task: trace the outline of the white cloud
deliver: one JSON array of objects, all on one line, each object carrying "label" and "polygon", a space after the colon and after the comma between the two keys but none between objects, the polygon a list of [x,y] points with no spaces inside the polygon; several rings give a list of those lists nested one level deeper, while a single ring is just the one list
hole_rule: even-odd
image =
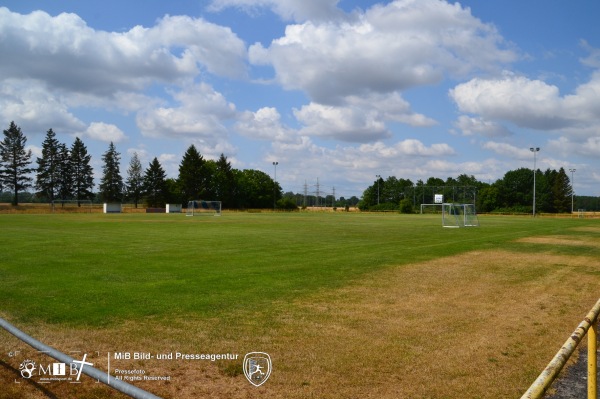
[{"label": "white cloud", "polygon": [[509,136],[513,134],[510,130],[500,124],[480,118],[469,117],[465,115],[460,115],[454,125],[463,132],[464,136],[478,135],[491,138]]},{"label": "white cloud", "polygon": [[303,135],[324,137],[334,139],[351,142],[367,142],[391,137],[391,135],[384,123],[379,119],[374,111],[357,107],[336,107],[312,103],[294,111],[294,113],[297,119],[307,127],[300,130]]},{"label": "white cloud", "polygon": [[362,152],[374,154],[379,158],[416,157],[439,157],[455,155],[455,152],[448,144],[442,143],[433,144],[428,147],[420,141],[415,139],[407,139],[396,143],[392,146],[388,146],[381,142],[379,142],[372,144],[366,144],[359,147]]},{"label": "white cloud", "polygon": [[52,127],[58,133],[72,133],[79,132],[85,129],[85,124],[73,114],[63,102],[43,87],[30,80],[8,79],[0,82],[0,118],[5,121],[14,120],[26,134],[42,134]]},{"label": "white cloud", "polygon": [[236,118],[235,106],[227,101],[222,94],[217,92],[207,84],[201,83],[197,85],[191,85],[178,92],[170,93],[179,105],[175,107],[158,107],[141,111],[137,116],[137,124],[143,135],[158,138],[187,138],[215,144],[227,136],[227,129],[223,124],[224,120]]},{"label": "white cloud", "polygon": [[116,126],[112,124],[108,124],[101,122],[92,122],[86,130],[82,136],[88,138],[105,142],[109,142],[118,143],[123,141],[127,138],[123,131]]},{"label": "white cloud", "polygon": [[[456,125],[466,134],[470,132],[476,133],[472,121],[480,121],[492,127],[501,126],[506,122],[522,128],[528,128],[560,134],[558,138],[550,140],[545,144],[537,138],[542,145],[541,166],[557,169],[569,164],[576,157],[586,157],[597,160],[600,155],[600,71],[594,71],[588,81],[577,86],[573,92],[565,95],[561,94],[558,87],[537,79],[532,79],[507,72],[498,78],[476,78],[457,86],[450,92],[450,96],[456,103],[460,111],[476,116],[461,115]],[[488,142],[482,146],[503,157],[519,160],[528,168],[533,156],[527,146],[519,147],[504,143]],[[587,59],[582,60],[584,64],[595,67],[598,52],[587,47],[591,54]],[[514,169],[515,165],[507,163],[503,166],[508,170]]]},{"label": "white cloud", "polygon": [[548,141],[548,149],[565,157],[570,156],[573,154],[589,157],[596,159],[600,159],[600,136],[596,135],[597,136],[589,137],[583,141],[572,140],[572,137],[561,136],[560,138]]},{"label": "white cloud", "polygon": [[287,142],[297,139],[297,133],[293,130],[282,124],[279,112],[273,107],[260,108],[257,112],[246,111],[239,116],[239,120],[235,126],[235,130],[244,136],[255,139]]},{"label": "white cloud", "polygon": [[[136,26],[125,32],[106,32],[91,28],[78,15],[65,13],[53,16],[39,10],[23,16],[0,6],[0,52],[11,55],[0,62],[0,117],[6,120],[16,120],[27,132],[40,133],[52,127],[57,133],[84,134],[92,139],[120,141],[126,137],[116,126],[83,122],[75,116],[75,108],[100,109],[127,113],[140,111],[138,119],[146,134],[156,137],[175,134],[173,129],[181,128],[180,134],[210,137],[227,133],[220,121],[232,117],[234,107],[219,94],[204,84],[194,85],[189,84],[203,69],[216,75],[231,77],[243,77],[246,73],[246,49],[244,43],[230,29],[203,20],[186,16],[165,16],[150,28]],[[183,105],[179,108],[159,107],[163,101],[144,93],[150,86],[161,84],[185,85],[186,89],[172,95]]]},{"label": "white cloud", "polygon": [[551,85],[539,80],[533,80],[506,72],[501,78],[491,79],[476,78],[457,86],[449,92],[461,112],[481,115],[486,120],[501,120],[510,122],[522,127],[549,131],[569,128],[574,129],[588,129],[590,124],[600,125],[600,72],[595,72],[590,81],[577,87],[575,93],[567,96],[561,96],[558,87]]},{"label": "white cloud", "polygon": [[451,98],[456,102],[460,111],[473,114],[478,114],[489,120],[504,120],[512,122],[520,126],[541,129],[558,129],[568,125],[568,119],[561,111],[561,107],[558,88],[538,80],[531,80],[524,77],[506,73],[502,78],[494,79],[475,78],[466,83],[460,84],[450,91]]},{"label": "white cloud", "polygon": [[532,152],[527,148],[523,148],[514,146],[510,144],[491,141],[484,143],[482,147],[487,150],[493,151],[495,154],[501,155],[510,159],[525,160],[532,158]]},{"label": "white cloud", "polygon": [[590,45],[586,40],[581,40],[579,45],[590,53],[587,57],[581,59],[582,64],[595,68],[600,68],[600,49],[595,48]]},{"label": "white cloud", "polygon": [[516,55],[513,51],[500,48],[503,44],[502,39],[491,25],[487,25],[472,16],[469,9],[435,0],[398,0],[385,5],[376,5],[351,21],[322,23],[312,22],[288,26],[284,37],[273,41],[268,49],[257,43],[249,48],[250,62],[259,65],[265,64],[274,66],[277,81],[285,88],[302,90],[318,103],[334,103],[343,97],[371,92],[388,93],[417,86],[435,84],[447,74],[462,76],[477,70],[496,70],[498,65],[516,60]]},{"label": "white cloud", "polygon": [[415,126],[432,126],[436,122],[423,115],[415,113],[410,109],[410,105],[397,93],[387,94],[373,94],[364,96],[348,96],[338,105],[326,105],[315,103],[311,103],[298,110],[294,110],[294,115],[305,127],[300,130],[300,134],[316,137],[321,137],[350,142],[370,142],[391,137],[391,133],[388,129],[386,123],[392,121],[400,122]]},{"label": "white cloud", "polygon": [[[359,194],[374,180],[377,173],[384,177],[393,176],[411,179],[414,183],[419,179],[426,180],[430,177],[456,177],[461,174],[471,174],[483,181],[494,180],[506,171],[506,165],[495,159],[490,159],[479,161],[448,161],[446,157],[454,157],[455,151],[449,145],[442,143],[426,145],[418,140],[410,139],[400,141],[389,145],[382,142],[352,146],[337,145],[334,149],[318,146],[307,137],[303,137],[301,141],[293,144],[277,142],[273,144],[272,152],[263,159],[275,159],[279,161],[278,178],[294,192],[302,192],[306,180],[310,191],[314,193],[317,177],[321,183],[321,190],[330,190],[335,185],[338,195]],[[339,185],[343,181],[343,188]]]},{"label": "white cloud", "polygon": [[245,45],[230,29],[187,16],[163,17],[155,26],[148,28],[137,26],[124,33],[99,31],[92,29],[78,15],[63,13],[54,17],[40,10],[27,15],[10,12],[7,8],[0,8],[0,52],[12,55],[5,57],[0,65],[0,73],[3,78],[34,79],[44,82],[49,88],[78,93],[93,93],[99,96],[111,96],[118,91],[139,90],[156,81],[173,83],[197,75],[199,64],[213,74],[229,76],[241,76],[245,74]]}]

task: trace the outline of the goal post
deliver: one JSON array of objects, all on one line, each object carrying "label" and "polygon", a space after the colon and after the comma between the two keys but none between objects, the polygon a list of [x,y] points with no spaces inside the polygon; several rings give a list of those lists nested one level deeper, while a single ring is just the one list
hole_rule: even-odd
[{"label": "goal post", "polygon": [[474,204],[442,203],[442,226],[450,228],[469,227],[475,227],[479,226],[479,223]]},{"label": "goal post", "polygon": [[88,199],[82,199],[80,200],[53,200],[50,204],[52,213],[92,213],[92,201]]},{"label": "goal post", "polygon": [[186,216],[199,216],[204,215],[221,216],[222,206],[221,201],[199,200],[188,201],[186,212]]}]

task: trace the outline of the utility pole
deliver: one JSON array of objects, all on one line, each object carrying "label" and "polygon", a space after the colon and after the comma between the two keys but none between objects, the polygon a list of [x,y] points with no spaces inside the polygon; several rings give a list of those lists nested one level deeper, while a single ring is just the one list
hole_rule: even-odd
[{"label": "utility pole", "polygon": [[316,191],[316,207],[319,207],[319,203],[320,189],[319,178],[317,178]]},{"label": "utility pole", "polygon": [[304,195],[303,206],[305,207],[307,206],[307,202],[308,188],[307,182],[305,179],[304,188]]},{"label": "utility pole", "polygon": [[276,207],[276,189],[277,183],[276,174],[276,170],[278,163],[277,161],[273,162],[272,163],[274,167],[274,177],[273,196],[274,194],[273,201],[273,208],[275,211]]}]

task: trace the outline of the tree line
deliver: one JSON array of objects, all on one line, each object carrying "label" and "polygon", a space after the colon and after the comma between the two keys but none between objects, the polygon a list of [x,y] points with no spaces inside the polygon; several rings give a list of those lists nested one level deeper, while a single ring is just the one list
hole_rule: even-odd
[{"label": "tree line", "polygon": [[221,200],[223,208],[236,209],[273,207],[282,201],[282,191],[280,185],[264,172],[252,169],[236,170],[222,153],[217,161],[205,159],[193,145],[188,148],[181,161],[177,179],[167,178],[164,170],[156,156],[144,170],[137,152],[132,155],[125,178],[120,172],[120,154],[112,141],[102,156],[102,175],[97,193],[93,191],[95,185],[91,157],[83,141],[77,137],[70,147],[56,139],[55,131],[49,129],[42,144],[42,156],[36,159],[36,166],[32,165],[32,152],[26,150],[27,137],[15,123],[11,122],[9,128],[3,131],[4,137],[0,144],[0,192],[9,189],[12,193],[12,205],[19,205],[19,194],[35,187],[37,200],[44,202],[95,200],[101,202],[132,202],[136,208],[140,204],[150,207],[164,207],[166,203],[181,203],[185,205],[192,200]]},{"label": "tree line", "polygon": [[[520,168],[508,172],[494,183],[479,182],[474,176],[463,174],[454,179],[450,177],[445,180],[439,178],[431,177],[425,181],[419,180],[415,183],[408,179],[391,176],[384,180],[381,176],[363,192],[362,199],[358,205],[361,210],[396,210],[406,213],[418,212],[420,204],[433,204],[435,194],[442,194],[445,202],[474,203],[478,212],[532,213],[533,203],[534,171],[527,168]],[[572,202],[572,188],[570,180],[563,167],[558,170],[547,169],[546,171],[536,170],[535,175],[536,197],[535,195],[536,212],[553,213],[567,213],[574,209],[600,210],[598,197],[574,197]]]},{"label": "tree line", "polygon": [[[350,199],[303,195],[290,192],[283,194],[280,185],[264,172],[251,169],[242,170],[234,169],[223,153],[217,161],[205,159],[192,144],[184,154],[180,164],[177,178],[168,178],[156,156],[144,170],[137,153],[133,153],[124,178],[120,169],[120,155],[112,141],[103,156],[102,176],[96,193],[91,158],[83,141],[78,136],[70,146],[58,141],[53,130],[49,129],[42,144],[42,156],[33,164],[31,151],[26,150],[27,138],[15,123],[11,122],[0,144],[0,191],[11,190],[13,204],[18,206],[20,194],[33,187],[37,201],[45,202],[73,200],[90,200],[100,202],[132,202],[136,208],[140,204],[150,207],[163,207],[167,203],[181,203],[185,205],[191,200],[221,200],[223,208],[234,209],[263,208],[295,209],[299,206],[357,206],[362,210],[394,210],[409,213],[418,211],[419,204],[433,203],[435,194],[443,194],[446,202],[475,203],[479,212],[492,212],[531,213],[533,206],[533,190],[534,174],[531,169],[523,168],[507,172],[502,178],[493,183],[485,183],[465,174],[445,180],[433,177],[413,182],[409,179],[391,176],[386,179],[380,177],[364,191],[361,199],[354,197]],[[536,208],[538,212],[553,213],[570,212],[572,205],[574,209],[600,210],[600,200],[596,197],[577,197],[571,206],[572,186],[564,168],[557,170],[535,171],[536,193]]]}]

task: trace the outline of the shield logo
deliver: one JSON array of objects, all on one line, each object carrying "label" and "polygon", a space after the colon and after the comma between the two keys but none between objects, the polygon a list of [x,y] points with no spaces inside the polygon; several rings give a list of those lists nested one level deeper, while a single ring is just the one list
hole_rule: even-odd
[{"label": "shield logo", "polygon": [[266,353],[262,352],[252,352],[245,355],[243,365],[244,374],[250,383],[257,387],[260,386],[266,382],[270,375],[272,370],[272,364],[270,356]]}]

